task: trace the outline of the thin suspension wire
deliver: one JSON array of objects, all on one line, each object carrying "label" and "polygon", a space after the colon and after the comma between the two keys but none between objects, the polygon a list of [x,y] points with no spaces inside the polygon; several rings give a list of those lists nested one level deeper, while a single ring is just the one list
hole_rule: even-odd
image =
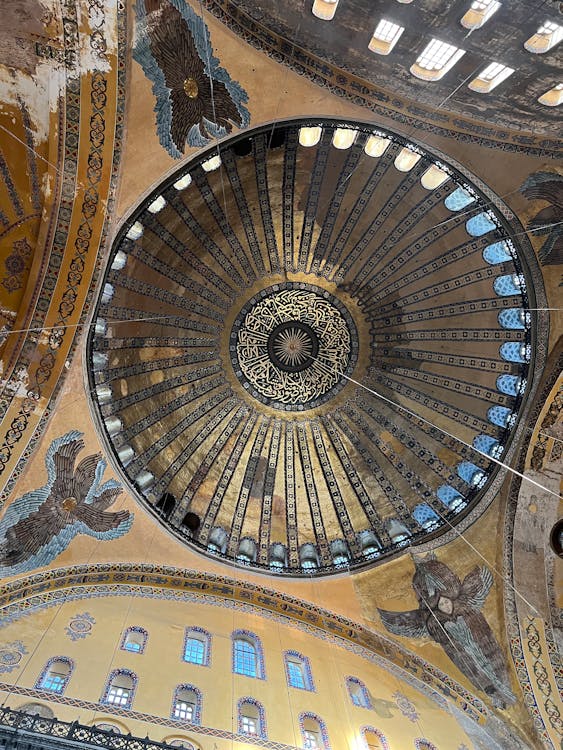
[{"label": "thin suspension wire", "polygon": [[340,371],[336,368],[332,369],[316,356],[308,355],[309,358],[314,360],[329,373],[337,375],[351,382],[394,407],[408,414],[412,417],[423,422],[429,426],[441,432],[455,441],[460,443],[471,450],[525,480],[533,484],[544,491],[557,497],[562,497],[560,494],[546,487],[510,466],[504,462],[476,448],[471,444],[453,434],[429,420],[421,416],[404,406],[398,403]]},{"label": "thin suspension wire", "polygon": [[[468,538],[452,524],[449,519],[438,510],[434,510],[443,522],[479,557],[487,564],[526,605],[541,618],[541,614],[537,609],[524,595],[520,593],[508,578],[471,543]],[[416,419],[424,422],[489,459],[494,460],[491,456],[480,451],[470,444],[458,438],[429,421],[417,415],[408,409],[362,384],[360,382],[348,377],[342,373],[339,374],[347,379],[397,408],[401,409]],[[546,492],[560,498],[558,493],[547,488],[502,462],[496,461],[497,463],[530,482]],[[333,372],[323,362],[319,363],[331,372]],[[310,355],[311,360],[316,358]]]}]

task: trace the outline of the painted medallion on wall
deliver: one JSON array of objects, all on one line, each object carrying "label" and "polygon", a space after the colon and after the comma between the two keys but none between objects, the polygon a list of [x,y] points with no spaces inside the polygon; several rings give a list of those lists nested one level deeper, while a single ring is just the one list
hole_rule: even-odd
[{"label": "painted medallion on wall", "polygon": [[177,0],[139,0],[135,6],[137,19],[136,40],[133,55],[153,84],[153,92],[156,98],[155,111],[158,137],[162,146],[175,158],[180,158],[186,146],[201,147],[231,132],[233,126],[247,127],[251,117],[244,104],[248,98],[247,93],[219,64],[219,60],[213,56],[209,31],[205,23],[188,4]]},{"label": "painted medallion on wall", "polygon": [[501,648],[481,610],[493,584],[492,572],[486,566],[474,568],[462,581],[448,566],[429,554],[424,561],[415,561],[416,570],[412,580],[412,585],[419,604],[416,610],[400,612],[378,610],[383,623],[388,631],[397,635],[414,638],[429,637],[443,648],[447,655],[474,686],[488,694],[501,707],[514,702],[515,698],[510,688],[507,665]]},{"label": "painted medallion on wall", "polygon": [[121,485],[113,479],[101,482],[107,464],[99,454],[88,455],[75,466],[79,454],[85,446],[79,431],[72,431],[52,441],[45,458],[48,480],[44,486],[23,495],[10,505],[0,522],[0,575],[11,575],[29,571],[48,564],[67,548],[73,538],[79,534],[85,534],[100,540],[118,539],[130,529],[134,517],[127,509],[113,512],[108,511],[122,491]]}]

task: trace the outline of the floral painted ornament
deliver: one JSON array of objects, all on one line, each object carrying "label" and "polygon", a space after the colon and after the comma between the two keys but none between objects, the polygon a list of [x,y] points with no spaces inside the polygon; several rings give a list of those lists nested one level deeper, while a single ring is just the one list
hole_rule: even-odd
[{"label": "floral painted ornament", "polygon": [[247,93],[219,64],[219,60],[213,56],[209,31],[205,23],[188,4],[179,0],[139,0],[135,7],[137,20],[136,39],[133,55],[153,84],[153,92],[157,100],[155,107],[158,137],[161,144],[174,158],[181,158],[185,146],[200,147],[207,145],[212,139],[222,137],[231,131],[234,125],[241,128],[249,126],[250,116],[244,104],[248,99]]},{"label": "floral painted ornament", "polygon": [[0,646],[0,673],[10,673],[19,666],[23,656],[28,653],[26,648],[20,640]]},{"label": "floral painted ornament", "polygon": [[84,613],[75,615],[70,621],[68,625],[65,629],[66,634],[74,641],[84,638],[91,634],[92,628],[96,621],[94,617],[86,612]]},{"label": "floral painted ornament", "polygon": [[107,510],[121,493],[122,486],[113,479],[101,483],[106,464],[100,454],[88,455],[75,466],[78,455],[84,447],[81,432],[72,431],[54,440],[47,451],[45,460],[48,476],[47,484],[20,497],[10,505],[0,522],[0,575],[11,575],[32,570],[49,563],[65,550],[77,534],[85,534],[101,540],[110,540],[119,538],[129,530],[134,517],[127,509],[111,513]]}]

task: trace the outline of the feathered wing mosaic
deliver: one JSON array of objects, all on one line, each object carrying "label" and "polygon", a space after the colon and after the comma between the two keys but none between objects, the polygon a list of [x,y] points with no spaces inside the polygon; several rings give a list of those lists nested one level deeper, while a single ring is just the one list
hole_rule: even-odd
[{"label": "feathered wing mosaic", "polygon": [[213,56],[209,31],[205,23],[188,4],[179,0],[138,0],[135,7],[137,20],[136,41],[133,55],[153,84],[153,92],[157,100],[155,107],[158,137],[162,146],[176,159],[182,156],[185,146],[200,147],[207,145],[211,139],[221,137],[232,131],[233,124],[241,128],[249,125],[250,115],[244,104],[248,99],[247,93],[219,64],[219,60]]},{"label": "feathered wing mosaic", "polygon": [[75,466],[79,454],[84,447],[81,432],[72,431],[52,441],[45,458],[48,480],[43,487],[25,494],[10,505],[0,522],[0,575],[11,575],[32,570],[48,564],[67,548],[73,538],[79,534],[86,534],[101,540],[111,540],[122,536],[130,529],[134,516],[127,510],[111,512],[107,511],[122,491],[122,486],[113,479],[101,482],[107,464],[99,454],[88,455]]},{"label": "feathered wing mosaic", "polygon": [[416,570],[411,583],[420,606],[416,610],[401,612],[378,610],[383,623],[388,631],[397,635],[414,638],[429,637],[441,646],[448,656],[473,685],[488,694],[498,706],[503,706],[516,700],[510,688],[507,666],[501,648],[484,616],[480,611],[492,587],[493,579],[491,572],[486,566],[474,568],[462,581],[450,568],[430,554],[421,562],[415,561]]}]

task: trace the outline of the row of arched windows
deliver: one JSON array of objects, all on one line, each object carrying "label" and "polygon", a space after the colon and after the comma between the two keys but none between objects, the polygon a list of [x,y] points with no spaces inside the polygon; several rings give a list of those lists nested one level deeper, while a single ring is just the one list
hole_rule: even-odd
[{"label": "row of arched windows", "polygon": [[[134,672],[127,669],[116,669],[111,672],[101,697],[101,702],[127,708],[131,708],[138,680]],[[264,673],[260,668],[257,652],[261,647],[256,636],[249,634],[242,638],[233,638],[233,668],[236,673],[264,679]],[[36,683],[37,688],[60,694],[64,692],[74,669],[74,662],[69,657],[59,656],[49,660],[42,671]],[[176,688],[173,701],[172,718],[176,718],[197,724],[201,713],[201,693],[195,685],[182,684]],[[315,689],[309,660],[297,651],[290,650],[285,652],[284,656],[287,681],[290,686],[311,691]],[[346,678],[347,691],[353,705],[369,709],[373,708],[369,692],[365,684],[356,677],[350,676]],[[202,652],[190,648],[190,655],[196,654],[198,661],[193,663],[204,664],[199,658]],[[209,641],[204,647],[204,654],[209,652]],[[124,638],[128,637],[129,628]],[[257,640],[251,642],[250,637]],[[191,638],[187,637],[186,644]]]}]

